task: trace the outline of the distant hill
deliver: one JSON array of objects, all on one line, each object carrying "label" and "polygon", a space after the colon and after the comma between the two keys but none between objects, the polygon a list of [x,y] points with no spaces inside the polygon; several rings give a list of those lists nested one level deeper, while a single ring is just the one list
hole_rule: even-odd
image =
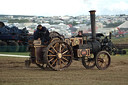
[{"label": "distant hill", "polygon": [[15,17],[13,18],[20,17],[33,17],[35,16],[27,15],[6,15],[0,14],[0,17],[11,16]]}]

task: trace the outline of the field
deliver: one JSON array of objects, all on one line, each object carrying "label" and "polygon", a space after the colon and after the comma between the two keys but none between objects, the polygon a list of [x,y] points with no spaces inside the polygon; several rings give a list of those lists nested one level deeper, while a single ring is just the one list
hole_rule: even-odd
[{"label": "field", "polygon": [[118,38],[112,37],[112,42],[115,44],[128,44],[128,34],[126,35],[124,36],[126,37],[120,37]]},{"label": "field", "polygon": [[70,67],[62,71],[53,71],[48,69],[44,70],[42,70],[35,65],[33,64],[31,64],[30,68],[26,68],[24,65],[24,61],[27,59],[25,58],[0,57],[0,85],[128,85],[128,55],[119,55],[117,56],[111,56],[112,60],[111,64],[109,68],[105,70],[98,70],[96,67],[92,69],[87,70],[82,66],[81,61],[73,61],[73,62]]}]

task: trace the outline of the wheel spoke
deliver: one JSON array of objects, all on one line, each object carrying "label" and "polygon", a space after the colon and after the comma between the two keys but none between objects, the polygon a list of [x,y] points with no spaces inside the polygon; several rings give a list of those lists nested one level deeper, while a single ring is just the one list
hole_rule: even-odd
[{"label": "wheel spoke", "polygon": [[61,49],[62,45],[60,43],[59,52],[61,52]]},{"label": "wheel spoke", "polygon": [[56,50],[59,50],[59,43],[56,43],[54,46],[55,49],[56,47]]},{"label": "wheel spoke", "polygon": [[57,55],[55,55],[48,55],[46,56],[53,57]]},{"label": "wheel spoke", "polygon": [[102,60],[102,58],[98,58],[98,61],[101,62]]},{"label": "wheel spoke", "polygon": [[51,64],[54,65],[57,61],[57,59],[55,59],[55,61]]},{"label": "wheel spoke", "polygon": [[65,66],[67,64],[61,59],[60,59]]},{"label": "wheel spoke", "polygon": [[53,54],[55,53],[51,50],[47,50],[50,52]]},{"label": "wheel spoke", "polygon": [[68,62],[69,60],[64,57],[61,57]]},{"label": "wheel spoke", "polygon": [[94,63],[94,62],[89,62],[91,63],[91,67]]},{"label": "wheel spoke", "polygon": [[84,60],[88,61],[88,57],[85,57]]},{"label": "wheel spoke", "polygon": [[64,46],[61,51],[62,52],[63,52],[66,46]]},{"label": "wheel spoke", "polygon": [[49,62],[51,62],[54,58],[54,57],[48,61]]},{"label": "wheel spoke", "polygon": [[68,50],[66,50],[66,51],[61,54],[64,54],[68,52]]},{"label": "wheel spoke", "polygon": [[62,68],[61,59],[59,59],[60,67],[61,68]]},{"label": "wheel spoke", "polygon": [[56,53],[58,53],[54,47],[52,46],[51,46]]},{"label": "wheel spoke", "polygon": [[88,62],[88,66],[90,66],[90,62]]},{"label": "wheel spoke", "polygon": [[106,66],[105,65],[105,63],[102,63],[102,67]]},{"label": "wheel spoke", "polygon": [[89,65],[90,67],[92,63],[92,62],[90,60]]},{"label": "wheel spoke", "polygon": [[84,60],[88,62],[88,59],[84,59]]},{"label": "wheel spoke", "polygon": [[62,55],[65,56],[72,56],[70,55]]},{"label": "wheel spoke", "polygon": [[89,62],[86,62],[86,65],[89,66]]},{"label": "wheel spoke", "polygon": [[99,66],[102,67],[102,63],[100,61],[99,64],[100,62]]}]

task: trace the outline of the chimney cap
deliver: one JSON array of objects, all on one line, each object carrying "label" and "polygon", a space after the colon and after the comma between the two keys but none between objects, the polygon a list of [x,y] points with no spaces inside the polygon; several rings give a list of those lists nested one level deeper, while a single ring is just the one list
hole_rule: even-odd
[{"label": "chimney cap", "polygon": [[96,12],[96,10],[91,10],[88,12]]}]

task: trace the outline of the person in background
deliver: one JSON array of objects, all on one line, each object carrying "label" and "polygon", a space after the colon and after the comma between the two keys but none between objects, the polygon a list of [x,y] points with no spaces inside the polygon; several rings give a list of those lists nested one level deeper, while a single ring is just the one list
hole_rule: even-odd
[{"label": "person in background", "polygon": [[34,33],[34,40],[41,40],[42,41],[42,45],[48,45],[50,39],[49,34],[49,32],[47,28],[41,25],[39,25],[38,24],[37,29]]},{"label": "person in background", "polygon": [[4,27],[6,25],[4,23],[0,21],[0,28]]},{"label": "person in background", "polygon": [[78,31],[78,35],[75,37],[83,37],[83,31]]}]

